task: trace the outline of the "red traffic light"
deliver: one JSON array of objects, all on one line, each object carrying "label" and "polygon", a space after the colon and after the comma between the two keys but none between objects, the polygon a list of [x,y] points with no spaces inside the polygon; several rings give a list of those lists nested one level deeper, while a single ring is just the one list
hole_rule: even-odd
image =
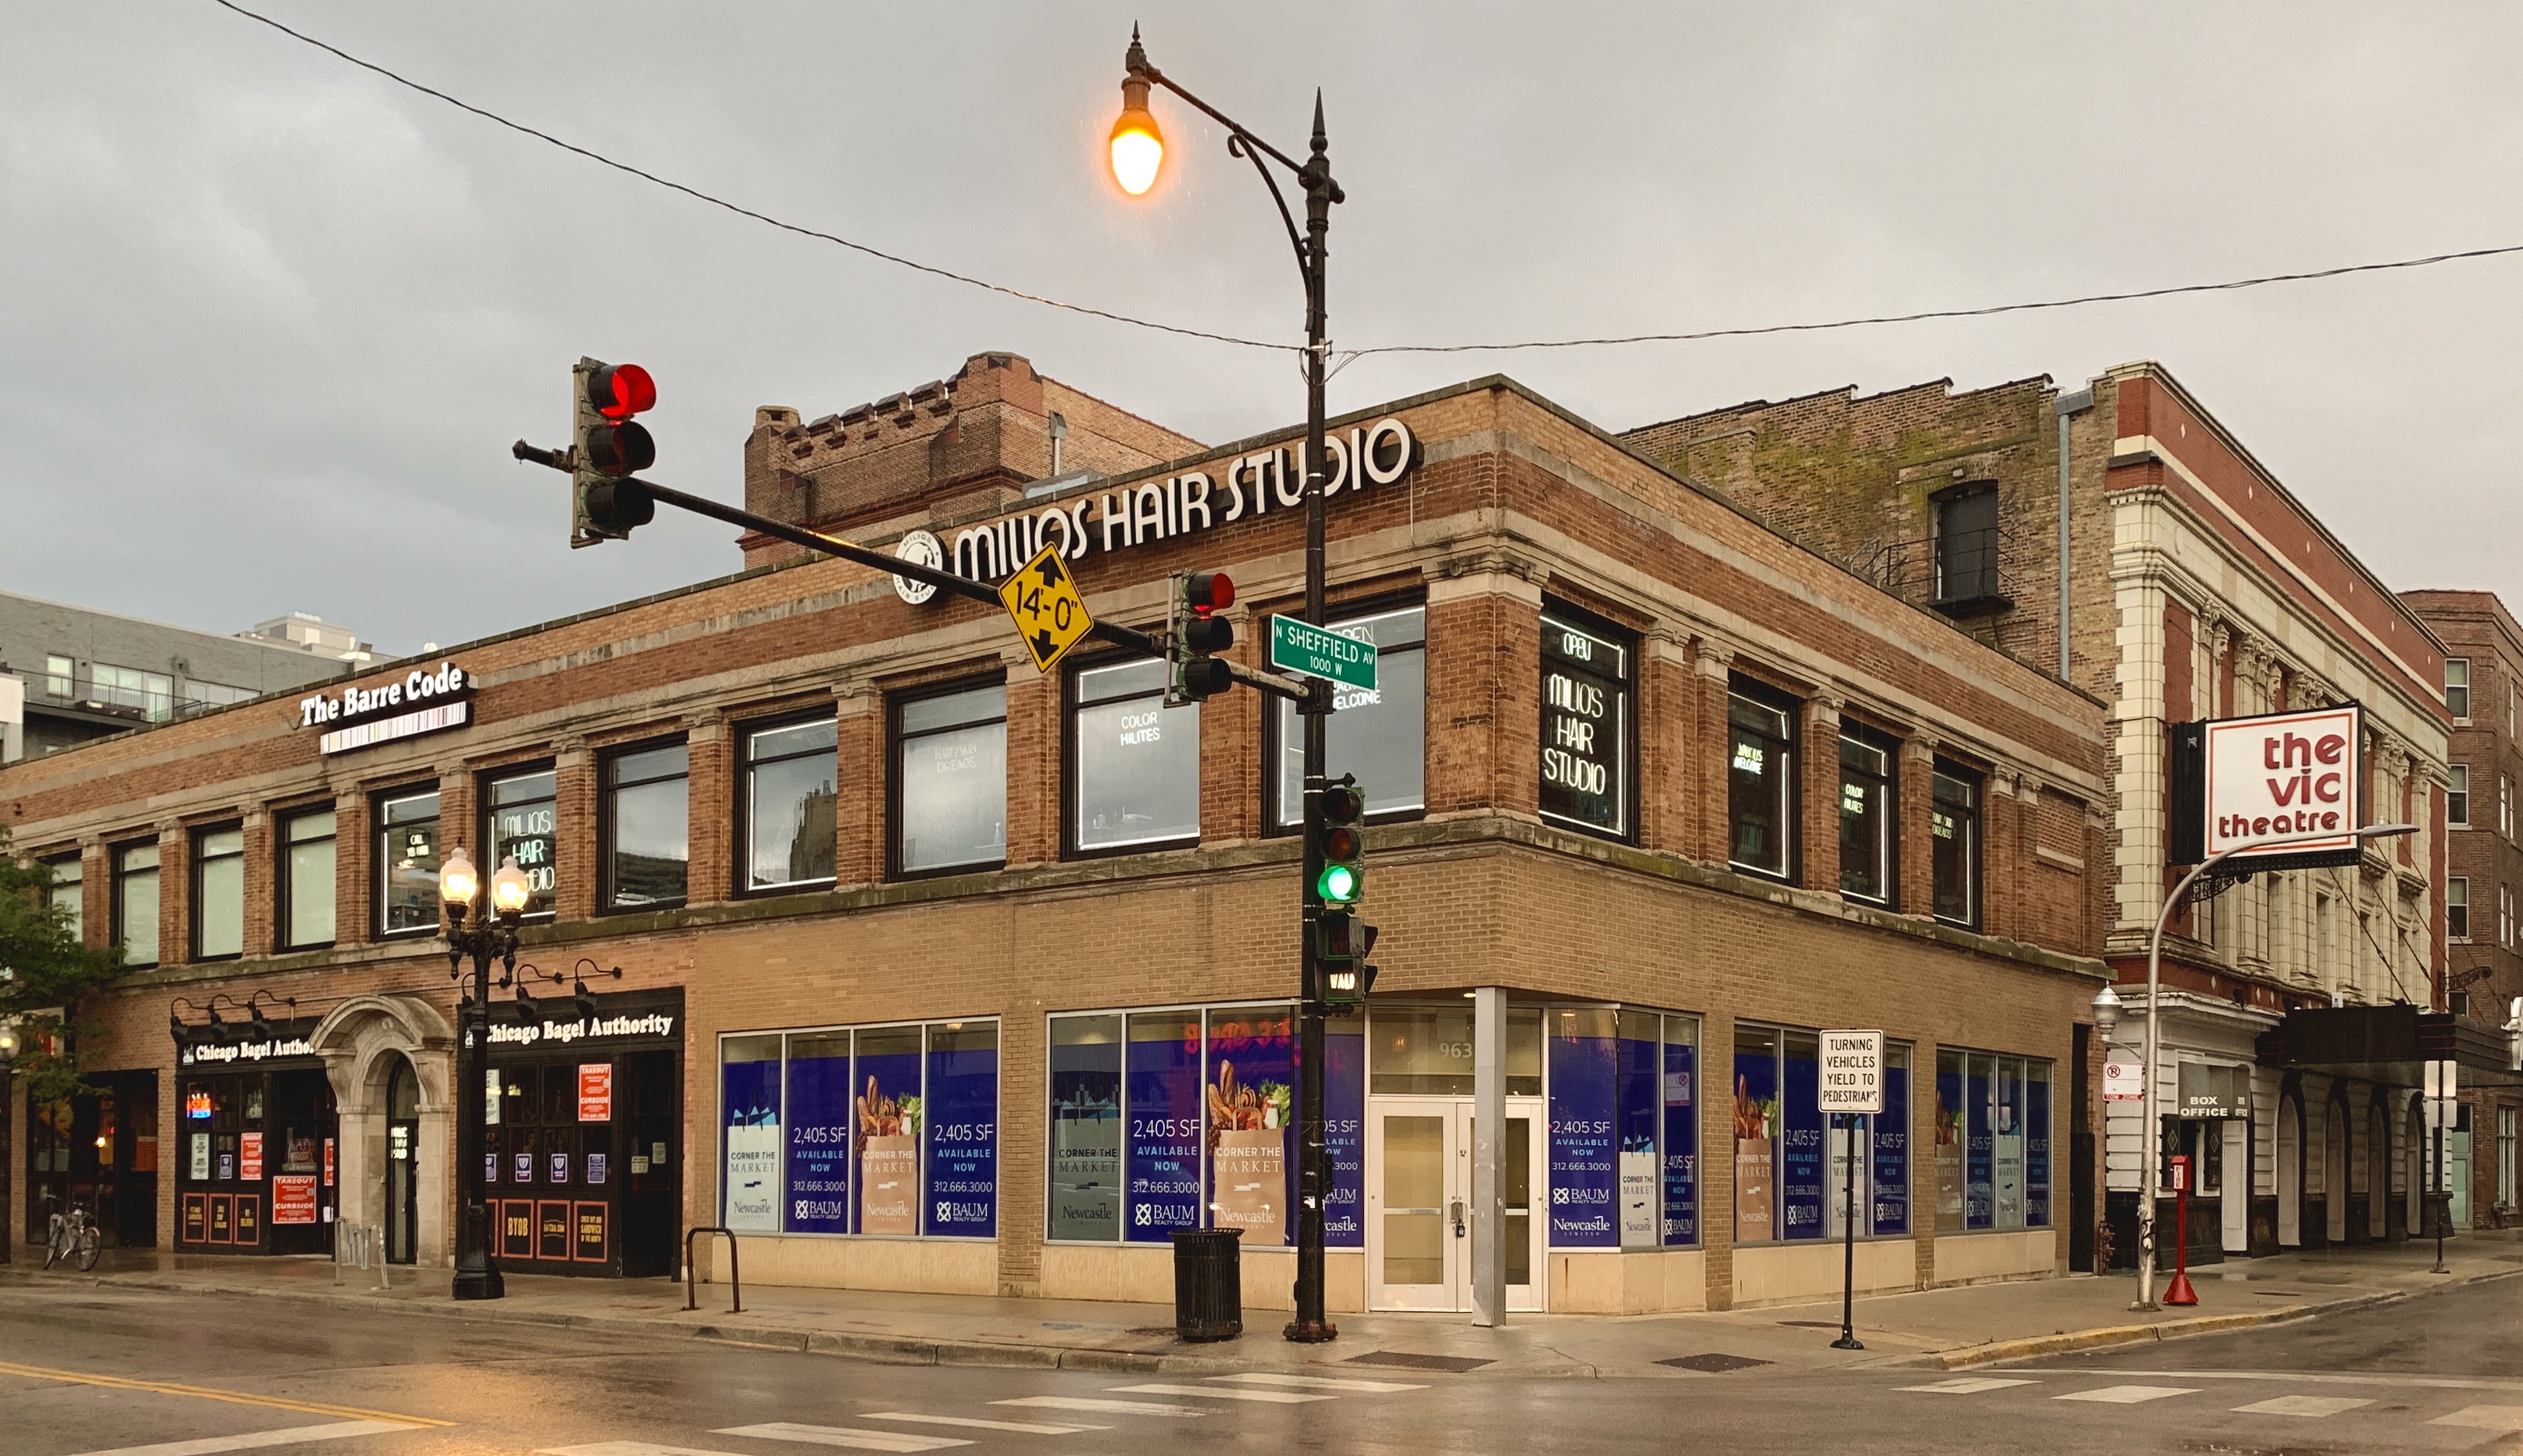
[{"label": "red traffic light", "polygon": [[1324,830],[1321,847],[1322,857],[1327,861],[1350,861],[1358,858],[1360,850],[1360,835],[1355,826],[1344,824],[1332,824]]},{"label": "red traffic light", "polygon": [[1322,790],[1321,811],[1324,822],[1330,824],[1353,822],[1361,818],[1364,808],[1362,793],[1353,785],[1336,783],[1327,786]]},{"label": "red traffic light", "polygon": [[656,390],[652,377],[644,368],[636,364],[607,365],[589,376],[590,404],[604,418],[615,421],[625,420],[653,407],[656,401]]},{"label": "red traffic light", "polygon": [[1206,613],[1230,606],[1236,598],[1232,580],[1222,573],[1194,573],[1189,578],[1187,588],[1188,603],[1197,612]]}]

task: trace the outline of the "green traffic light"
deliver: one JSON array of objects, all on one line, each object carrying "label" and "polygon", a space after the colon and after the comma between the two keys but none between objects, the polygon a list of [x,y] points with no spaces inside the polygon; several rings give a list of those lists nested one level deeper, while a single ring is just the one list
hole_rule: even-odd
[{"label": "green traffic light", "polygon": [[1354,903],[1357,897],[1359,886],[1359,877],[1355,868],[1340,863],[1324,867],[1317,883],[1318,896],[1325,904],[1344,905]]}]

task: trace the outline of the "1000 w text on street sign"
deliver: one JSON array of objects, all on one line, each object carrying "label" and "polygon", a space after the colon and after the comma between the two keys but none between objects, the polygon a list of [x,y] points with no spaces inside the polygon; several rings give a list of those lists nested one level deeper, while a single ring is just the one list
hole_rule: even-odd
[{"label": "1000 w text on street sign", "polygon": [[1371,690],[1377,686],[1376,650],[1375,644],[1283,616],[1271,618],[1270,663],[1279,670],[1327,679],[1357,688]]}]

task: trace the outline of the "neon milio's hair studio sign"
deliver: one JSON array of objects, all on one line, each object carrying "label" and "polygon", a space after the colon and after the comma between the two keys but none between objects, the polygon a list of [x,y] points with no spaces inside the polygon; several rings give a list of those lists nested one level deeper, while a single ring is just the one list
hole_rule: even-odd
[{"label": "neon milio's hair studio sign", "polygon": [[[981,581],[995,581],[1011,574],[1046,543],[1057,544],[1065,560],[1077,561],[1099,550],[1112,552],[1304,505],[1303,484],[1294,446],[1284,445],[1233,458],[1215,476],[1196,470],[1041,507],[956,532],[951,547],[926,529],[909,532],[895,548],[899,557]],[[1343,493],[1395,484],[1405,477],[1414,463],[1415,442],[1404,422],[1388,416],[1369,425],[1326,435],[1326,502]],[[897,576],[893,586],[903,600],[916,604],[929,600],[937,588]]]},{"label": "neon milio's hair studio sign", "polygon": [[475,684],[463,669],[444,661],[438,670],[415,669],[402,679],[370,686],[349,686],[336,693],[319,693],[300,701],[301,728],[322,728],[318,751],[327,755],[465,726],[471,722],[469,707]]}]

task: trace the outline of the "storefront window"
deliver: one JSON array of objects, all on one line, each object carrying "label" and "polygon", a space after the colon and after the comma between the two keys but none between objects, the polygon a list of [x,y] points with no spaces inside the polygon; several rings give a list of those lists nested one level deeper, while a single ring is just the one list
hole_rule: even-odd
[{"label": "storefront window", "polygon": [[1209,1227],[1242,1229],[1244,1241],[1256,1246],[1277,1246],[1291,1243],[1295,1229],[1294,1090],[1295,1058],[1292,1008],[1276,1006],[1212,1011],[1206,1016],[1208,1062],[1204,1083],[1207,1174],[1206,1222]]},{"label": "storefront window", "polygon": [[782,1092],[782,1038],[775,1034],[725,1038],[721,1046],[723,1144],[722,1224],[737,1232],[776,1233],[781,1231]]},{"label": "storefront window", "polygon": [[239,826],[197,831],[193,841],[193,947],[195,960],[230,959],[242,954],[244,931],[244,832]]},{"label": "storefront window", "polygon": [[1552,1008],[1546,1013],[1549,1081],[1549,1242],[1552,1246],[1610,1247],[1622,1243],[1617,1213],[1619,1160],[1615,1153],[1620,1109],[1616,1096],[1618,1050],[1614,1034],[1618,1012],[1608,1008]]},{"label": "storefront window", "polygon": [[1647,1248],[1696,1244],[1698,1238],[1696,1087],[1697,1018],[1631,1009],[1551,1007],[1542,1010],[1549,1065],[1549,1242],[1552,1246]]},{"label": "storefront window", "polygon": [[845,1234],[849,1229],[853,1128],[854,1122],[850,1032],[836,1031],[790,1035],[786,1040],[785,1102],[787,1112],[785,1227],[790,1233]]},{"label": "storefront window", "polygon": [[1003,682],[933,696],[902,700],[895,705],[895,869],[907,874],[1000,864],[1006,857],[1007,778],[1007,691]]},{"label": "storefront window", "polygon": [[947,1023],[928,1028],[927,1078],[923,1098],[926,1144],[924,1151],[924,1231],[933,1236],[990,1238],[997,1233],[999,1055],[997,1022]]},{"label": "storefront window", "polygon": [[1977,924],[1980,853],[1978,830],[1979,776],[1939,760],[1933,775],[1930,813],[1930,844],[1935,916],[1964,926]]},{"label": "storefront window", "polygon": [[1119,1240],[1120,1224],[1121,1063],[1121,1015],[1054,1017],[1050,1026],[1050,1168],[1047,1237],[1057,1241],[1110,1242]]},{"label": "storefront window", "polygon": [[[1377,685],[1372,691],[1336,684],[1333,713],[1325,728],[1327,773],[1333,777],[1354,774],[1365,795],[1368,816],[1415,812],[1425,808],[1425,610],[1416,606],[1332,623],[1331,631],[1371,642],[1377,647]],[[1283,829],[1303,822],[1303,740],[1301,721],[1292,702],[1280,698],[1276,710],[1276,743],[1280,770],[1274,791],[1275,823]]]},{"label": "storefront window", "polygon": [[[1378,1006],[1372,1013],[1373,1060],[1370,1091],[1380,1095],[1471,1096],[1475,1092],[1473,1051],[1474,1010],[1467,1002],[1449,1006]],[[1507,1008],[1506,1091],[1511,1098],[1543,1096],[1543,1016],[1539,1007]]]},{"label": "storefront window", "polygon": [[1894,1236],[1909,1231],[1908,1088],[1909,1045],[1886,1041],[1882,1115],[1827,1115],[1820,1107],[1820,1037],[1813,1031],[1738,1023],[1736,1057],[1737,1243],[1816,1240],[1843,1235],[1853,1182],[1862,1235]]},{"label": "storefront window", "polygon": [[1887,1042],[1883,1077],[1883,1112],[1866,1119],[1872,1150],[1872,1165],[1865,1170],[1870,1197],[1860,1206],[1872,1205],[1871,1230],[1877,1237],[1909,1233],[1910,1186],[1909,1129],[1910,1125],[1910,1045]]},{"label": "storefront window", "polygon": [[548,769],[491,779],[484,794],[489,820],[486,841],[490,847],[487,868],[495,869],[511,856],[528,878],[533,894],[526,913],[530,916],[550,916],[555,912],[556,872],[556,775]]},{"label": "storefront window", "polygon": [[59,913],[71,939],[76,941],[81,938],[83,925],[83,861],[77,856],[73,855],[46,862],[49,879],[46,891],[47,902]]},{"label": "storefront window", "polygon": [[1935,1228],[1939,1232],[1961,1232],[1965,1226],[1964,1160],[1965,1060],[1962,1052],[1939,1048],[1935,1083],[1935,1160],[1937,1196]]},{"label": "storefront window", "polygon": [[1075,793],[1073,844],[1078,851],[1119,850],[1194,841],[1199,833],[1199,704],[1167,709],[1163,706],[1166,664],[1153,659],[1079,671],[1075,677],[1076,705],[1072,728]]},{"label": "storefront window", "polygon": [[606,760],[606,907],[619,911],[682,904],[688,892],[690,796],[688,747],[677,743],[620,754]]},{"label": "storefront window", "polygon": [[1790,1241],[1822,1238],[1827,1165],[1823,1119],[1819,1104],[1819,1036],[1812,1031],[1788,1030],[1783,1035],[1784,1055],[1779,1140],[1780,1236]]},{"label": "storefront window", "polygon": [[1735,1041],[1734,1155],[1737,1245],[1771,1241],[1781,1237],[1776,1216],[1778,1135],[1781,1129],[1778,1063],[1781,1035],[1777,1029],[1737,1022]]},{"label": "storefront window", "polygon": [[377,929],[381,935],[425,934],[436,930],[440,922],[438,873],[441,862],[440,795],[434,791],[380,799],[377,811]]},{"label": "storefront window", "polygon": [[1892,869],[1897,861],[1891,830],[1894,820],[1893,757],[1889,747],[1860,736],[1845,734],[1839,739],[1840,778],[1840,815],[1839,823],[1841,890],[1846,897],[1880,905],[1888,903],[1892,892]]},{"label": "storefront window", "polygon": [[1580,625],[1565,614],[1546,613],[1540,620],[1542,695],[1540,813],[1545,820],[1614,838],[1630,834],[1629,773],[1633,708],[1631,651],[1601,630]]},{"label": "storefront window", "polygon": [[114,929],[116,942],[123,947],[126,965],[137,967],[156,965],[160,955],[160,847],[153,842],[118,846],[114,851]]},{"label": "storefront window", "polygon": [[2021,1104],[2023,1127],[2024,1166],[2024,1224],[2029,1227],[2051,1227],[2051,1062],[2035,1059],[2023,1063],[2027,1071]]},{"label": "storefront window", "polygon": [[1698,1244],[1698,1128],[1695,1105],[1699,1024],[1696,1018],[1682,1016],[1663,1016],[1662,1142],[1660,1150],[1664,1224],[1663,1243],[1671,1246]]},{"label": "storefront window", "polygon": [[1125,1151],[1126,1224],[1123,1237],[1130,1242],[1166,1242],[1172,1229],[1197,1227],[1201,1221],[1201,1179],[1203,1108],[1201,1012],[1195,1010],[1130,1013],[1125,1038],[1126,1145]]},{"label": "storefront window", "polygon": [[1785,708],[1765,696],[1752,696],[1739,687],[1729,698],[1729,767],[1730,863],[1737,869],[1783,879],[1789,874],[1794,796],[1789,715]]},{"label": "storefront window", "polygon": [[335,810],[325,808],[287,816],[281,822],[282,862],[280,916],[284,949],[307,949],[330,945],[336,937],[337,863]]},{"label": "storefront window", "polygon": [[1981,1230],[1995,1227],[1995,1192],[1996,1058],[1986,1053],[1966,1054],[1964,1143],[1964,1229]]},{"label": "storefront window", "polygon": [[744,731],[746,850],[745,888],[757,890],[831,882],[834,877],[837,832],[836,756],[837,725],[831,717]]}]

